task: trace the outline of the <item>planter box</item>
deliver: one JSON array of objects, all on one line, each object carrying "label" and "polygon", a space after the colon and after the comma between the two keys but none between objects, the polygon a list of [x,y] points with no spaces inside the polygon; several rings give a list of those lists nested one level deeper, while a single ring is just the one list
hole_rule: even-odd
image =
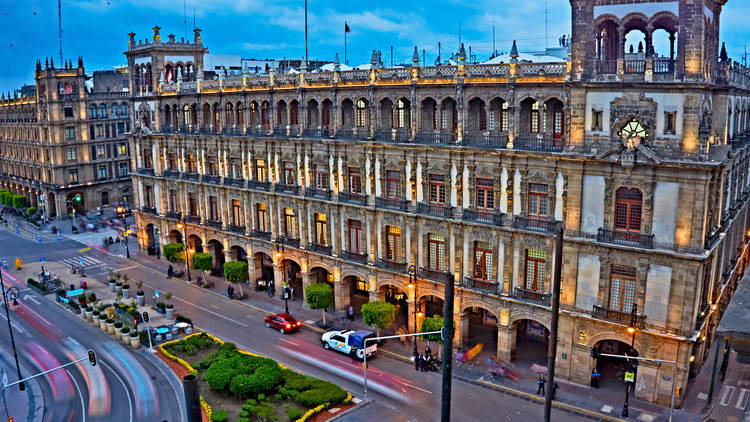
[{"label": "planter box", "polygon": [[107,323],[106,326],[107,331],[109,334],[113,334],[114,332],[114,323]]},{"label": "planter box", "polygon": [[166,315],[167,319],[171,320],[174,319],[174,308],[166,308]]},{"label": "planter box", "polygon": [[143,306],[145,301],[145,295],[138,295],[136,296],[137,302],[137,306]]},{"label": "planter box", "polygon": [[116,291],[116,283],[109,283],[109,286],[110,292],[115,293]]},{"label": "planter box", "polygon": [[130,340],[130,343],[133,348],[134,349],[138,349],[140,346],[140,336],[131,337],[133,336],[131,336],[129,340]]},{"label": "planter box", "polygon": [[34,285],[29,283],[28,285],[27,283],[27,287],[41,295],[46,295],[48,292],[45,290],[40,289]]},{"label": "planter box", "polygon": [[121,339],[123,344],[125,344],[129,345],[130,343],[130,333],[121,333]]},{"label": "planter box", "polygon": [[121,333],[122,327],[114,327],[114,324],[113,327],[114,333],[113,333],[115,337],[119,339],[121,337]]}]

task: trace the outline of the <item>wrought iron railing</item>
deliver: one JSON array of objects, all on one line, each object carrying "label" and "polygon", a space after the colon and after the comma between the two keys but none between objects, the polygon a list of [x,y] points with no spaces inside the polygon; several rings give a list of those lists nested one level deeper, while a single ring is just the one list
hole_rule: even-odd
[{"label": "wrought iron railing", "polygon": [[201,217],[198,215],[189,215],[187,216],[186,216],[185,220],[187,223],[196,224],[200,224],[201,220]]},{"label": "wrought iron railing", "polygon": [[340,255],[341,257],[345,259],[363,264],[367,264],[368,255],[366,254],[362,254],[354,252],[343,250]]},{"label": "wrought iron railing", "polygon": [[598,74],[617,74],[617,60],[601,60],[596,63],[596,69]]},{"label": "wrought iron railing", "polygon": [[452,207],[448,205],[440,204],[433,204],[418,202],[417,205],[417,213],[421,214],[448,218],[452,218]]},{"label": "wrought iron railing", "polygon": [[454,135],[452,132],[438,131],[421,131],[416,134],[414,141],[420,144],[431,144],[446,145],[450,145],[454,143]]},{"label": "wrought iron railing", "polygon": [[192,172],[185,172],[181,175],[183,180],[196,181],[198,181],[200,176],[198,173]]},{"label": "wrought iron railing", "polygon": [[155,175],[155,173],[153,168],[138,168],[137,171],[138,175],[153,176]]},{"label": "wrought iron railing", "polygon": [[141,209],[142,212],[155,215],[156,213],[156,207],[142,206]]},{"label": "wrought iron railing", "polygon": [[294,185],[290,185],[278,183],[275,186],[275,191],[277,192],[289,194],[294,195],[298,195],[299,193],[299,186]]},{"label": "wrought iron railing", "polygon": [[300,247],[300,240],[299,238],[295,238],[284,236],[278,236],[276,240],[280,243],[291,247],[298,248]]},{"label": "wrought iron railing", "polygon": [[207,219],[205,220],[204,221],[204,225],[215,229],[222,229],[223,225],[222,221],[218,220],[213,220]]},{"label": "wrought iron railing", "polygon": [[401,273],[405,273],[407,265],[405,262],[399,262],[393,261],[386,259],[382,258],[377,261],[378,267]]},{"label": "wrought iron railing", "polygon": [[332,247],[329,245],[323,245],[316,243],[312,242],[308,242],[308,250],[316,253],[328,255],[331,255],[332,251]]},{"label": "wrought iron railing", "polygon": [[382,142],[393,142],[402,143],[409,142],[411,137],[411,133],[410,129],[406,128],[401,128],[397,129],[377,130],[375,132],[375,140]]},{"label": "wrought iron railing", "polygon": [[245,232],[245,227],[244,225],[240,225],[228,224],[227,227],[227,231],[239,234],[244,234]]},{"label": "wrought iron railing", "polygon": [[515,287],[513,294],[513,298],[524,301],[539,304],[545,306],[550,306],[551,300],[551,294],[532,290],[525,289],[520,287]]},{"label": "wrought iron railing", "polygon": [[450,273],[444,271],[431,269],[424,267],[420,267],[418,273],[419,277],[442,283],[446,283],[449,279],[451,275]]},{"label": "wrought iron railing", "polygon": [[485,210],[487,211],[472,209],[464,209],[462,217],[462,220],[485,224],[497,226],[504,226],[505,215],[498,210],[493,211],[491,210]]},{"label": "wrought iron railing", "polygon": [[649,235],[633,232],[628,232],[605,229],[606,228],[598,228],[597,241],[603,243],[615,244],[652,249],[653,247],[653,243],[654,235]]},{"label": "wrought iron railing", "polygon": [[303,137],[316,138],[327,138],[331,137],[333,133],[332,129],[326,128],[304,128],[303,131]]},{"label": "wrought iron railing", "polygon": [[487,293],[494,294],[498,294],[498,283],[493,282],[488,280],[478,279],[466,276],[464,279],[463,287]]},{"label": "wrought iron railing", "polygon": [[492,149],[505,149],[508,142],[508,138],[507,134],[487,133],[465,133],[463,137],[463,145],[472,147]]},{"label": "wrought iron railing", "polygon": [[259,239],[270,241],[271,237],[271,232],[264,231],[255,229],[250,232],[250,236]]},{"label": "wrought iron railing", "polygon": [[249,180],[247,183],[247,187],[251,189],[268,191],[270,186],[270,182],[265,181]]},{"label": "wrought iron railing", "polygon": [[712,249],[718,241],[720,239],[722,231],[721,230],[717,228],[713,233],[707,233],[705,240],[705,248],[708,249]]},{"label": "wrought iron railing", "polygon": [[523,135],[515,139],[513,146],[514,149],[530,151],[555,152],[561,152],[565,141],[561,138],[551,138]]},{"label": "wrought iron railing", "polygon": [[329,190],[318,189],[310,187],[305,189],[305,197],[312,197],[324,199],[329,200],[331,200],[331,191]]},{"label": "wrought iron railing", "polygon": [[163,176],[168,178],[179,179],[180,177],[181,176],[179,171],[173,170],[164,170],[162,173]]},{"label": "wrought iron railing", "polygon": [[243,188],[245,185],[245,180],[240,178],[235,178],[225,177],[223,181],[224,185],[238,187]]},{"label": "wrought iron railing", "polygon": [[351,193],[342,191],[338,193],[338,198],[340,202],[353,203],[355,204],[366,205],[367,201],[367,196],[361,194]]},{"label": "wrought iron railing", "polygon": [[221,184],[221,176],[215,175],[203,175],[201,179],[202,183],[216,184],[217,185]]},{"label": "wrought iron railing", "polygon": [[[624,312],[603,307],[602,306],[594,305],[592,315],[595,318],[619,323],[627,325],[631,325],[632,316],[631,312]],[[643,328],[646,320],[646,316],[638,314],[636,314],[636,328]]]},{"label": "wrought iron railing", "polygon": [[165,216],[167,218],[179,220],[181,219],[181,213],[176,211],[168,210],[170,211],[166,211]]},{"label": "wrought iron railing", "polygon": [[375,204],[378,209],[379,208],[393,209],[401,211],[407,211],[408,201],[400,199],[395,198],[391,198],[375,197]]},{"label": "wrought iron railing", "polygon": [[560,222],[552,220],[539,219],[520,216],[515,216],[513,219],[513,223],[512,225],[514,228],[521,229],[553,233],[558,229]]}]

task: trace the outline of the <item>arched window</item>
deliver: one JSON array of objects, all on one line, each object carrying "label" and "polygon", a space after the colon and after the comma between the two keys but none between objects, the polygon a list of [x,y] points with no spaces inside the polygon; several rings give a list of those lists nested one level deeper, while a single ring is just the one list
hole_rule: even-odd
[{"label": "arched window", "polygon": [[227,126],[232,126],[233,124],[233,108],[231,103],[226,103],[225,108],[226,127]]},{"label": "arched window", "polygon": [[99,113],[101,118],[106,118],[107,116],[107,108],[105,104],[101,104],[99,108]]},{"label": "arched window", "polygon": [[89,117],[90,119],[94,119],[97,118],[97,107],[93,104],[89,106],[89,113],[88,111]]},{"label": "arched window", "polygon": [[123,102],[120,106],[120,117],[127,117],[128,115],[128,108],[127,103]]},{"label": "arched window", "polygon": [[117,117],[118,113],[118,108],[116,104],[111,104],[110,107],[110,117],[114,118]]},{"label": "arched window", "polygon": [[191,119],[190,106],[186,103],[183,107],[183,123],[186,127],[187,126],[191,125]]},{"label": "arched window", "polygon": [[640,190],[633,188],[621,188],[616,191],[615,212],[615,222],[614,226],[616,230],[635,232],[640,232],[641,228],[642,198],[642,194]]},{"label": "arched window", "polygon": [[244,122],[243,107],[241,102],[238,102],[236,106],[236,117],[237,125],[239,126],[243,126]]},{"label": "arched window", "polygon": [[367,126],[367,117],[366,108],[367,106],[365,101],[361,99],[357,101],[356,113],[357,113],[357,127],[363,127]]},{"label": "arched window", "polygon": [[540,133],[540,117],[539,102],[534,102],[531,107],[530,122],[530,133]]},{"label": "arched window", "polygon": [[639,120],[633,118],[624,125],[620,131],[620,135],[623,140],[626,144],[628,148],[634,148],[638,146],[647,136],[648,138],[648,133]]}]

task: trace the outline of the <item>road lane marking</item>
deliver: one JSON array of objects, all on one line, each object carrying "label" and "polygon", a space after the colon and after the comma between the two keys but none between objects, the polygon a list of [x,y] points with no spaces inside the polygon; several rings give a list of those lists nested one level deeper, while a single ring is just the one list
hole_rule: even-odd
[{"label": "road lane marking", "polygon": [[50,326],[54,325],[52,323],[48,321],[38,313],[31,308],[30,306],[26,305],[27,310],[31,312],[48,325]]},{"label": "road lane marking", "polygon": [[86,422],[86,413],[87,413],[82,393],[80,388],[77,382],[70,372],[66,369],[65,371],[73,382],[75,386],[76,390],[78,390],[78,394],[80,397],[82,409],[82,422]]},{"label": "road lane marking", "polygon": [[129,421],[132,422],[133,420],[133,405],[131,397],[128,389],[121,377],[108,365],[104,361],[100,360],[100,363],[110,370],[117,378],[123,387],[126,393],[129,405]]},{"label": "road lane marking", "polygon": [[23,298],[25,300],[30,301],[36,304],[36,305],[40,305],[41,304],[35,297],[28,295],[24,295]]},{"label": "road lane marking", "polygon": [[735,407],[735,408],[740,409],[744,409],[746,405],[747,401],[747,396],[749,392],[750,394],[750,390],[741,387],[740,392]]},{"label": "road lane marking", "polygon": [[138,266],[134,265],[133,266],[123,267],[124,268],[119,268],[118,271],[123,271],[135,268],[138,268]]},{"label": "road lane marking", "polygon": [[404,385],[418,390],[429,394],[432,394],[432,392],[421,388],[408,383],[401,383]]},{"label": "road lane marking", "polygon": [[213,304],[210,305],[210,306],[215,309],[220,309],[219,307]]},{"label": "road lane marking", "polygon": [[735,387],[731,386],[726,386],[722,389],[721,396],[720,401],[719,401],[722,406],[727,406],[729,405],[735,389]]},{"label": "road lane marking", "polygon": [[281,338],[278,340],[280,340],[295,346],[298,346],[298,344],[286,339]]},{"label": "road lane marking", "polygon": [[[23,334],[26,332],[14,322],[12,321],[11,321],[11,325],[18,331]],[[6,316],[1,313],[0,312],[0,317],[1,317],[7,321],[7,320]]]},{"label": "road lane marking", "polygon": [[[180,298],[176,296],[173,296],[173,299],[178,300],[184,303],[219,317],[226,320],[237,324],[247,328],[249,327],[249,325],[239,322],[235,320],[202,307]],[[144,285],[158,291],[158,289],[148,284],[144,283]]]}]

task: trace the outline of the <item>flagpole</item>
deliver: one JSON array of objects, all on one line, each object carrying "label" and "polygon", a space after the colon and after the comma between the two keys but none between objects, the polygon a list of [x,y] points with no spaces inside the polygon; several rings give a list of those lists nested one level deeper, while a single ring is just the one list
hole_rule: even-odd
[{"label": "flagpole", "polygon": [[305,0],[304,7],[305,5],[305,60],[307,63],[308,59],[308,37],[307,8],[307,0]]},{"label": "flagpole", "polygon": [[344,42],[345,51],[344,64],[346,65],[348,64],[347,59],[347,24],[345,20],[345,22],[345,43]]}]

